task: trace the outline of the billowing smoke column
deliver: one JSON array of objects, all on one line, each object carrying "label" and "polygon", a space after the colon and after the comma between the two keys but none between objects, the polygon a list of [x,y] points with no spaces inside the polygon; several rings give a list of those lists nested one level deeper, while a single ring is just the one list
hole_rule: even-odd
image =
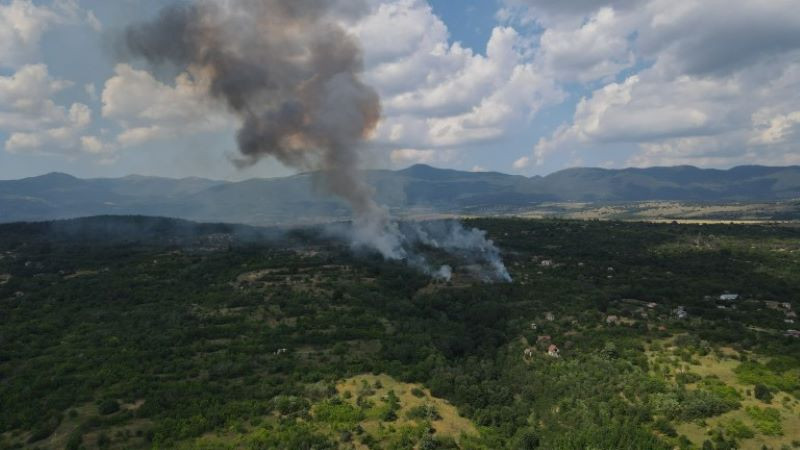
[{"label": "billowing smoke column", "polygon": [[366,5],[356,0],[197,0],[191,3],[167,7],[155,21],[129,27],[125,36],[127,47],[133,55],[142,57],[154,65],[169,65],[188,72],[207,89],[208,95],[224,105],[240,119],[237,141],[241,156],[234,162],[240,166],[252,165],[264,157],[274,157],[289,167],[318,172],[330,192],[346,200],[352,208],[355,220],[353,237],[355,245],[371,247],[390,259],[409,259],[408,242],[384,209],[373,200],[373,193],[360,174],[360,155],[364,140],[376,127],[381,113],[379,95],[361,80],[363,64],[359,42],[340,25],[345,20],[352,20],[366,12]]},{"label": "billowing smoke column", "polygon": [[359,79],[363,68],[361,51],[357,41],[337,23],[343,19],[356,17],[364,9],[355,0],[203,0],[164,9],[155,21],[131,27],[127,30],[126,43],[131,52],[155,64],[167,63],[188,71],[207,85],[208,94],[223,103],[242,120],[237,139],[241,157],[235,161],[240,166],[250,165],[267,156],[275,157],[287,166],[305,170],[320,171],[326,188],[349,203],[354,212],[361,237],[388,257],[403,257],[394,226],[383,209],[374,202],[371,191],[359,174],[359,153],[364,139],[375,127],[380,117],[380,102],[377,93]]},{"label": "billowing smoke column", "polygon": [[[511,281],[511,277],[502,261],[499,250],[492,241],[486,238],[486,232],[474,228],[466,229],[457,220],[441,221],[403,224],[402,229],[403,242],[408,246],[423,246],[445,251],[470,264],[474,274],[485,281]],[[452,277],[452,269],[448,266],[442,266],[438,270],[434,270],[421,255],[410,252],[409,263],[415,266],[437,278],[448,280]]]}]

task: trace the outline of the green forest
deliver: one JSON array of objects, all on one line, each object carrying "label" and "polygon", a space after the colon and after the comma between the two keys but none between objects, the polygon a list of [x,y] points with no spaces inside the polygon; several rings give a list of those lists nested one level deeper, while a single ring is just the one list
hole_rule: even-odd
[{"label": "green forest", "polygon": [[117,449],[157,448],[344,449],[800,449],[800,341],[796,311],[800,308],[800,228],[785,224],[693,224],[563,220],[471,219],[464,224],[484,230],[501,250],[513,283],[484,283],[467,264],[432,249],[420,248],[432,261],[450,264],[455,269],[451,281],[434,280],[405,264],[354,250],[313,227],[286,232],[138,217],[104,217],[61,222],[0,225],[0,448]]}]

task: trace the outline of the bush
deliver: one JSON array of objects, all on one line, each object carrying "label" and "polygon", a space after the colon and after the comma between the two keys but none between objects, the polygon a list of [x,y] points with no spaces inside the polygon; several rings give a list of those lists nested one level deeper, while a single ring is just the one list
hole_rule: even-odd
[{"label": "bush", "polygon": [[421,405],[411,408],[406,414],[406,418],[413,420],[429,420],[433,421],[442,419],[436,408],[432,405]]},{"label": "bush", "polygon": [[364,417],[360,410],[349,404],[337,399],[333,399],[324,402],[314,408],[314,415],[317,420],[333,425],[336,429],[349,429],[356,425]]},{"label": "bush", "polygon": [[110,446],[111,442],[110,438],[104,433],[100,433],[97,439],[97,446],[102,449],[107,448]]},{"label": "bush", "polygon": [[778,436],[783,435],[780,413],[777,409],[769,408],[747,407],[746,410],[747,414],[753,419],[755,427],[762,433],[769,436]]},{"label": "bush", "polygon": [[392,422],[396,420],[397,419],[397,415],[393,409],[389,408],[387,408],[381,415],[380,419],[385,422]]},{"label": "bush", "polygon": [[654,423],[654,429],[659,432],[667,436],[672,437],[677,437],[677,433],[675,429],[668,420],[662,418],[658,418]]},{"label": "bush", "polygon": [[768,387],[763,384],[755,384],[754,390],[754,394],[756,398],[766,403],[771,403],[773,396],[771,391]]},{"label": "bush", "polygon": [[730,419],[730,420],[722,422],[721,425],[726,435],[727,435],[736,439],[747,439],[755,437],[755,433],[741,421],[737,419]]},{"label": "bush", "polygon": [[513,446],[514,450],[532,450],[540,448],[540,440],[538,436],[534,430],[526,430],[521,432],[517,438],[516,438]]},{"label": "bush", "polygon": [[60,423],[60,416],[53,416],[49,418],[37,428],[34,429],[32,433],[27,442],[30,443],[36,442],[44,439],[50,436],[58,427]]},{"label": "bush", "polygon": [[83,439],[82,434],[78,431],[74,431],[69,437],[65,446],[65,450],[76,450],[80,449],[83,444]]},{"label": "bush", "polygon": [[676,375],[676,382],[682,385],[694,383],[700,380],[701,378],[700,376],[694,373],[690,372],[681,372]]},{"label": "bush", "polygon": [[[741,364],[734,370],[738,378],[742,383],[751,384],[762,384],[773,390],[780,390],[788,392],[792,392],[800,388],[800,378],[798,375],[798,369],[794,369],[777,372],[769,367],[753,361],[748,361]],[[782,366],[773,364],[774,369],[779,369],[783,368]]]},{"label": "bush", "polygon": [[109,400],[105,400],[98,405],[98,412],[102,415],[107,415],[112,414],[120,410],[120,405],[116,400],[110,399]]},{"label": "bush", "polygon": [[739,403],[731,399],[727,399],[720,395],[711,391],[699,390],[692,391],[679,391],[670,393],[656,394],[651,397],[651,403],[655,413],[663,415],[670,419],[674,419],[686,421],[715,416],[739,407]]}]

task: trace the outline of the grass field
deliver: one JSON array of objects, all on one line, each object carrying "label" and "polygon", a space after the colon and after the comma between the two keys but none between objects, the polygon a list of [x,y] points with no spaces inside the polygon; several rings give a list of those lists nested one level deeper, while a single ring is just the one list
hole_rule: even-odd
[{"label": "grass field", "polygon": [[[650,362],[670,365],[674,375],[686,372],[697,375],[700,379],[714,378],[735,389],[742,398],[740,408],[708,419],[682,423],[675,427],[679,435],[685,435],[693,444],[700,446],[717,431],[721,430],[729,432],[732,424],[741,424],[753,432],[754,436],[750,438],[738,438],[741,450],[761,449],[765,446],[770,449],[797,448],[800,441],[800,402],[784,392],[777,392],[769,404],[755,398],[753,394],[754,386],[742,383],[735,370],[741,363],[739,353],[729,348],[723,348],[719,351],[703,356],[695,355],[687,361],[679,357],[680,350],[670,342],[661,343],[663,350],[648,352]],[[754,417],[748,413],[747,408],[756,408],[760,409],[771,408],[779,411],[781,434],[769,435],[759,430]],[[687,389],[697,389],[697,383],[686,384]]]},{"label": "grass field", "polygon": [[[441,418],[430,422],[437,436],[446,436],[458,440],[463,435],[477,435],[477,429],[471,421],[460,416],[455,407],[445,400],[433,397],[428,390],[417,384],[402,383],[386,375],[374,375],[368,374],[353,377],[340,382],[337,386],[337,390],[340,396],[347,396],[345,392],[351,392],[350,404],[356,405],[356,399],[359,389],[365,384],[371,386],[374,393],[365,397],[377,405],[392,390],[399,399],[400,408],[397,414],[398,418],[394,425],[398,427],[414,425],[415,421],[407,418],[407,413],[413,408],[421,406],[433,406]],[[381,420],[377,417],[368,413],[366,419],[360,423],[367,432],[375,433],[379,432],[382,425]],[[416,389],[417,395],[412,394]]]}]

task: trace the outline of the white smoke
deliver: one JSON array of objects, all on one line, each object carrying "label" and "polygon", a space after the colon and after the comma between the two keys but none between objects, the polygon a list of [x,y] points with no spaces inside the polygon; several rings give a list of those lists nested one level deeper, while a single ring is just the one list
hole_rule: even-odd
[{"label": "white smoke", "polygon": [[485,231],[474,228],[466,228],[456,220],[398,223],[384,216],[381,221],[356,220],[351,228],[334,233],[352,242],[352,246],[357,249],[366,249],[376,251],[388,260],[404,261],[409,265],[437,279],[448,281],[452,278],[453,268],[449,265],[436,266],[430,263],[424,252],[431,249],[443,252],[461,262],[475,276],[486,282],[510,282],[512,279],[502,260],[500,251],[493,241],[487,238]]},{"label": "white smoke", "polygon": [[238,166],[251,165],[266,157],[276,158],[288,167],[316,172],[327,191],[347,201],[355,217],[351,237],[354,246],[371,248],[391,260],[403,260],[436,277],[449,278],[453,272],[448,266],[433,270],[416,247],[424,246],[445,251],[482,267],[480,277],[494,281],[510,281],[510,277],[500,258],[498,250],[482,231],[464,228],[456,222],[447,222],[442,225],[420,224],[403,229],[377,202],[360,169],[365,140],[373,133],[380,119],[381,109],[379,94],[362,80],[364,66],[360,43],[340,23],[344,17],[356,18],[367,11],[368,3],[356,0],[195,0],[167,6],[151,21],[132,25],[125,30],[125,45],[132,56],[142,58],[154,66],[167,65],[189,73],[200,73],[209,79],[206,95],[239,118],[240,124],[236,139],[241,156],[235,160]]}]

